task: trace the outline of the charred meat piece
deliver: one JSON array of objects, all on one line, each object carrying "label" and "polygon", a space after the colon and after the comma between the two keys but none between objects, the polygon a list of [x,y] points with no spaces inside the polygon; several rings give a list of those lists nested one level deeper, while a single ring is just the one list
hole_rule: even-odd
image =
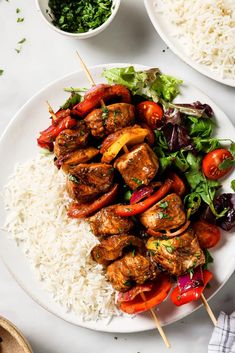
[{"label": "charred meat piece", "polygon": [[114,235],[106,239],[101,241],[101,243],[97,245],[92,249],[91,254],[93,259],[98,263],[103,265],[107,265],[111,262],[119,258],[123,255],[123,250],[128,247],[134,247],[132,254],[136,253],[134,249],[138,249],[138,253],[145,254],[146,251],[144,242],[140,239],[132,235],[121,234],[123,235]]},{"label": "charred meat piece", "polygon": [[152,280],[156,278],[159,272],[156,268],[154,264],[150,260],[150,259],[138,253],[130,252],[124,256],[119,260],[117,260],[111,264],[107,268],[107,272],[106,274],[108,279],[111,283],[115,289],[121,292],[124,292],[128,290],[135,284],[143,284],[147,280]]},{"label": "charred meat piece", "polygon": [[181,199],[177,194],[174,193],[167,196],[159,202],[140,215],[140,221],[146,228],[156,230],[154,231],[161,230],[167,230],[174,229],[180,226],[185,223],[186,217]]},{"label": "charred meat piece", "polygon": [[155,176],[157,172],[159,167],[159,163],[157,157],[150,147],[145,142],[133,148],[130,152],[125,154],[117,159],[115,163],[115,167],[119,170],[126,184],[133,190],[137,189],[140,185],[148,185]]},{"label": "charred meat piece", "polygon": [[111,187],[113,183],[114,169],[111,165],[99,163],[92,163],[90,164],[80,164],[73,168],[73,173],[68,176],[67,183],[67,190],[70,197],[78,201],[83,202],[88,202],[93,200],[99,195],[107,192]]},{"label": "charred meat piece", "polygon": [[55,142],[54,151],[55,154],[57,158],[59,158],[79,148],[85,147],[87,145],[89,134],[89,130],[86,125],[83,121],[79,121],[77,126],[76,129],[66,129],[61,132],[57,137]]},{"label": "charred meat piece", "polygon": [[93,136],[101,138],[120,129],[133,124],[135,116],[134,113],[134,106],[130,104],[124,103],[117,103],[102,108],[93,110],[91,113],[86,116],[85,121],[87,125],[91,130]]},{"label": "charred meat piece", "polygon": [[150,250],[154,261],[159,264],[171,274],[177,276],[185,274],[188,270],[203,264],[205,263],[205,258],[204,254],[199,245],[198,240],[195,234],[191,228],[188,228],[188,230],[178,237],[172,238],[166,240],[161,238],[157,238],[153,237],[149,239],[146,245],[147,249]]},{"label": "charred meat piece", "polygon": [[125,217],[121,217],[115,214],[115,211],[116,205],[113,205],[102,209],[94,215],[88,219],[91,227],[92,232],[97,236],[111,235],[125,233],[129,232],[132,228],[133,228],[134,224],[131,218]]},{"label": "charred meat piece", "polygon": [[63,171],[67,173],[73,173],[73,168],[77,165],[81,163],[85,163],[89,161],[97,155],[99,154],[99,150],[93,147],[86,147],[88,148],[79,149],[66,155],[62,156],[57,159],[55,163],[58,167],[62,167]]}]

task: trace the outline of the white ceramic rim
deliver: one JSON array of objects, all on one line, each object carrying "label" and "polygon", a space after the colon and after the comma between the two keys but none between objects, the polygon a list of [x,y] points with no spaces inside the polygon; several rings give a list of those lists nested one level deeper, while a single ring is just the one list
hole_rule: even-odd
[{"label": "white ceramic rim", "polygon": [[[224,79],[219,76],[211,70],[205,65],[199,64],[193,60],[182,51],[182,53],[173,42],[178,40],[176,38],[173,41],[170,36],[166,33],[157,16],[154,12],[153,9],[153,4],[155,0],[144,0],[145,7],[152,24],[159,35],[162,39],[173,52],[175,54],[186,63],[197,71],[206,76],[216,81],[228,86],[235,87],[235,79]],[[159,16],[163,16],[160,13]]]},{"label": "white ceramic rim", "polygon": [[112,6],[115,6],[109,18],[100,26],[87,32],[81,33],[73,33],[64,31],[52,24],[44,15],[41,8],[40,4],[40,0],[35,0],[37,8],[40,13],[41,16],[45,22],[46,22],[49,27],[58,33],[72,38],[83,39],[89,38],[93,36],[97,35],[103,31],[113,20],[117,13],[120,5],[121,0],[116,0],[115,4],[112,4]]}]

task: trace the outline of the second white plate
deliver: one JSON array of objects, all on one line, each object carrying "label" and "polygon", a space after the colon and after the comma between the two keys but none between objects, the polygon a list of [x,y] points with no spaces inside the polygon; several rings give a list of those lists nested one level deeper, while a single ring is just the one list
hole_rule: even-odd
[{"label": "second white plate", "polygon": [[173,52],[185,62],[199,72],[208,77],[226,85],[230,86],[235,87],[235,79],[222,78],[218,74],[211,70],[208,66],[200,64],[190,58],[186,52],[184,47],[177,37],[172,35],[174,32],[174,28],[168,18],[166,14],[156,11],[155,5],[157,1],[155,0],[143,0],[149,17],[154,27],[160,36]]}]

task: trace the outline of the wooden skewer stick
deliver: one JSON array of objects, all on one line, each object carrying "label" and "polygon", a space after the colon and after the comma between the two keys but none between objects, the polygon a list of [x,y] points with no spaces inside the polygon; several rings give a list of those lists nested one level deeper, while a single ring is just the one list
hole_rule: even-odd
[{"label": "wooden skewer stick", "polygon": [[[153,309],[149,309],[149,311],[151,314],[155,323],[156,327],[158,330],[167,348],[170,348],[171,346],[169,341],[167,337],[166,336],[165,332],[164,332],[158,319],[156,314]],[[144,292],[140,293],[142,298],[144,302],[146,302],[146,298],[144,293],[142,293]]]},{"label": "wooden skewer stick", "polygon": [[[88,68],[87,67],[87,66],[83,60],[77,50],[76,52],[78,57],[81,65],[84,70],[89,81],[91,85],[91,86],[95,86],[96,84]],[[104,102],[102,98],[101,101],[101,105],[104,109],[106,106]]]},{"label": "wooden skewer stick", "polygon": [[202,301],[206,310],[208,314],[211,319],[212,323],[213,321],[214,326],[217,326],[217,322],[216,318],[209,305],[203,293],[202,292],[201,297]]},{"label": "wooden skewer stick", "polygon": [[46,101],[46,102],[48,106],[48,110],[52,117],[55,122],[57,119],[57,118],[56,114],[55,114],[53,109],[48,101]]},{"label": "wooden skewer stick", "polygon": [[[171,347],[169,342],[165,334],[157,317],[153,309],[151,309],[149,310],[154,320],[156,327],[158,330],[167,348],[169,348]],[[79,54],[78,51],[76,52],[80,61],[81,65],[83,68],[86,74],[88,79],[92,86],[95,86],[95,83],[93,78],[86,65]],[[144,302],[146,302],[146,298],[144,294],[145,293],[141,293],[141,296]],[[123,148],[126,154],[127,153],[129,152],[127,147],[126,144]],[[105,105],[103,101],[100,102],[104,105]]]},{"label": "wooden skewer stick", "polygon": [[78,52],[77,50],[76,52],[78,57],[82,67],[83,67],[84,70],[91,85],[94,86],[96,85],[95,82],[86,65],[82,59],[79,53]]}]

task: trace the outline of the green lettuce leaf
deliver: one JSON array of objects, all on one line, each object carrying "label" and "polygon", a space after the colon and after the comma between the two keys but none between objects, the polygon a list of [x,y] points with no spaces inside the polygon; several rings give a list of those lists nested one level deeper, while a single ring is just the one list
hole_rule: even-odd
[{"label": "green lettuce leaf", "polygon": [[179,86],[182,82],[182,81],[168,75],[162,74],[159,69],[155,68],[144,71],[136,71],[133,66],[122,68],[117,68],[107,69],[103,71],[103,75],[109,83],[114,83],[123,84],[131,90],[134,95],[140,95],[151,99],[157,103],[160,99],[171,102],[179,93]]}]

